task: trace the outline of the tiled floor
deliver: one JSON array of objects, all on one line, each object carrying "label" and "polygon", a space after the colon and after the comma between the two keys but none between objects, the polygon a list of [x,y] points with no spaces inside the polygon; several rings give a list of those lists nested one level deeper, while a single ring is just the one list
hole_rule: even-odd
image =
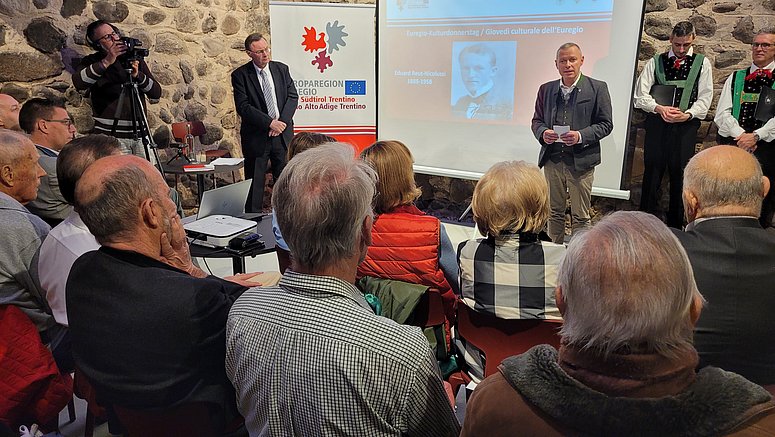
[{"label": "tiled floor", "polygon": [[[66,409],[60,413],[60,432],[66,437],[80,437],[84,435],[86,404],[83,400],[76,398],[76,421],[68,425],[68,414]],[[270,253],[246,259],[246,272],[253,272],[274,271],[278,270],[277,260],[274,254]],[[196,262],[204,270],[218,276],[227,276],[232,274],[231,259],[210,259],[204,260],[197,257]],[[459,242],[473,237],[475,230],[471,227],[449,224],[445,224],[446,230],[455,248]],[[461,388],[457,397],[456,413],[459,421],[462,423],[465,412],[465,390]],[[106,423],[95,428],[94,437],[111,437]]]}]

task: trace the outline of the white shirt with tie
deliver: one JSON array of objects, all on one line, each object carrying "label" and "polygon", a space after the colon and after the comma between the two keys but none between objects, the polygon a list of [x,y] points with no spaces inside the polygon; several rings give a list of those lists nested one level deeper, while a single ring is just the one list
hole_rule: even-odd
[{"label": "white shirt with tie", "polygon": [[[268,85],[271,91],[272,100],[276,109],[277,115],[274,119],[279,119],[279,109],[271,71],[268,62],[263,70],[265,74]],[[262,88],[260,91],[263,95],[263,80],[261,76],[261,69],[253,63],[254,69],[255,67],[257,77],[259,84]]]}]

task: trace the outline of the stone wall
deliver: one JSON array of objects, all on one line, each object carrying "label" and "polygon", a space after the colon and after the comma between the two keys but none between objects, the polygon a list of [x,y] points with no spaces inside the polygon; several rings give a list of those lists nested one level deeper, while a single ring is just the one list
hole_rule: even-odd
[{"label": "stone wall", "polygon": [[[85,26],[97,17],[116,24],[126,35],[140,39],[152,52],[146,61],[163,88],[162,99],[149,106],[149,125],[158,143],[163,144],[169,139],[169,126],[173,121],[204,120],[208,131],[202,141],[207,147],[229,149],[235,157],[240,154],[237,129],[238,121],[233,104],[229,75],[233,68],[249,60],[242,49],[244,37],[251,32],[269,32],[268,0],[1,0],[0,6],[0,92],[11,94],[21,101],[36,95],[64,97],[81,133],[91,129],[91,110],[88,103],[72,86],[70,76],[81,57],[92,52],[83,39]],[[731,71],[745,67],[750,61],[750,43],[755,32],[764,27],[775,25],[775,0],[719,1],[697,0],[648,0],[638,68],[655,53],[667,49],[670,29],[678,21],[688,19],[694,23],[698,32],[695,48],[710,58],[714,66],[714,80],[718,85],[708,120],[712,119],[720,86]],[[448,216],[460,214],[467,205],[473,189],[473,182],[418,175],[418,181],[425,191],[421,204]],[[635,111],[633,118],[629,155],[632,162],[629,180],[634,200],[638,200],[642,165],[643,115]],[[704,121],[699,133],[698,145],[714,143],[715,133],[709,121]],[[597,201],[606,204],[600,207],[632,208],[630,202]],[[192,199],[185,176],[180,187],[185,199]],[[373,3],[373,0],[353,0],[358,3]]]}]

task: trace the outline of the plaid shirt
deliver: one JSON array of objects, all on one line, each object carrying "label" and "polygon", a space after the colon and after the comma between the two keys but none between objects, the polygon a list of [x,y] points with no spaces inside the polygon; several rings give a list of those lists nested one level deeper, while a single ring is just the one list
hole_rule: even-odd
[{"label": "plaid shirt", "polygon": [[437,364],[426,339],[419,328],[401,325],[374,314],[359,292],[353,285],[332,277],[314,276],[288,271],[277,287],[249,289],[233,306],[228,319],[226,371],[236,389],[238,405],[251,436],[393,436],[406,435],[429,436],[457,436],[459,426],[443,388]]},{"label": "plaid shirt", "polygon": [[541,241],[536,234],[523,233],[464,241],[458,246],[458,261],[460,268],[460,285],[463,302],[473,309],[505,319],[522,319],[527,318],[550,319],[560,319],[560,315],[555,303],[554,292],[557,282],[557,274],[558,266],[565,254],[565,246],[546,241]]},{"label": "plaid shirt", "polygon": [[[565,246],[548,241],[542,241],[536,234],[507,234],[500,237],[479,238],[462,242],[458,248],[458,261],[460,268],[460,286],[463,302],[474,310],[491,314],[504,319],[523,319],[528,318],[551,319],[561,319],[554,297],[558,267],[565,254]],[[455,343],[467,366],[468,373],[477,382],[483,379],[487,357],[479,350],[455,332]]]}]

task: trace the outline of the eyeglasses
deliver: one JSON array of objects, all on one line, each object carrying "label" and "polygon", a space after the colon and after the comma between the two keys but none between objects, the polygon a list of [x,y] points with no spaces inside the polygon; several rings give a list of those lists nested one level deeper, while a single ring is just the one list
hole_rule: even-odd
[{"label": "eyeglasses", "polygon": [[271,52],[271,48],[267,47],[266,49],[258,50],[257,51],[245,50],[249,53],[252,53],[258,55],[268,54]]},{"label": "eyeglasses", "polygon": [[63,123],[64,124],[69,128],[74,125],[74,121],[71,119],[44,119],[44,121],[49,122]]},{"label": "eyeglasses", "polygon": [[762,43],[754,42],[751,47],[755,49],[760,47],[764,49],[768,49],[774,46],[774,44],[768,43]]},{"label": "eyeglasses", "polygon": [[114,40],[115,38],[119,37],[119,34],[115,31],[112,32],[107,34],[102,37],[97,39],[97,42],[110,39],[110,40]]}]

